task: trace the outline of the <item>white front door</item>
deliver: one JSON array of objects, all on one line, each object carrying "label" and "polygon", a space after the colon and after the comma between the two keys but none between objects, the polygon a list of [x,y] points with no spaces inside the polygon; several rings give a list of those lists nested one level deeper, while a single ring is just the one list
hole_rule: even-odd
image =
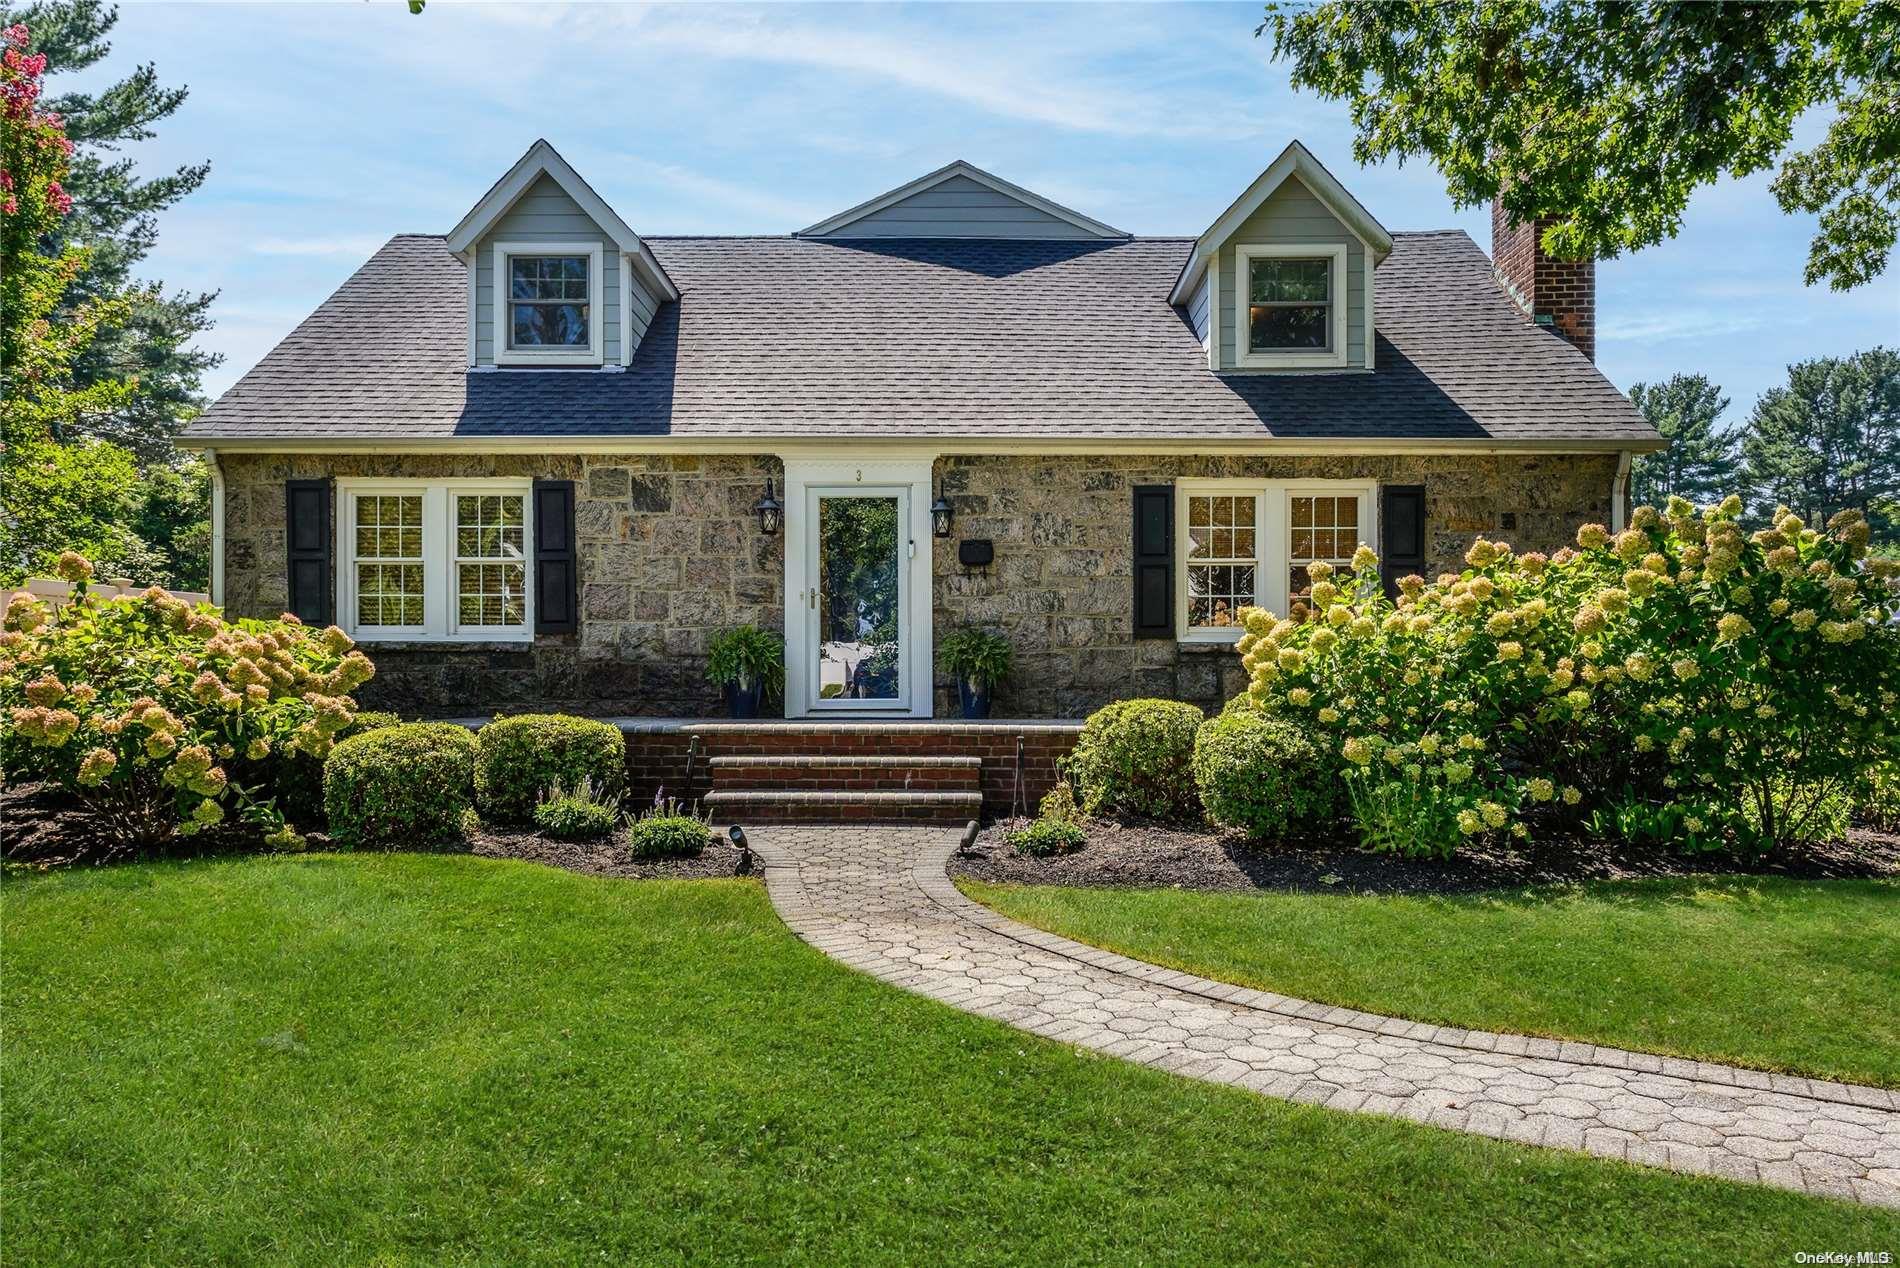
[{"label": "white front door", "polygon": [[787,707],[791,717],[843,714],[929,716],[931,696],[930,651],[930,586],[928,510],[920,494],[928,490],[928,464],[878,462],[857,464],[787,463]]}]

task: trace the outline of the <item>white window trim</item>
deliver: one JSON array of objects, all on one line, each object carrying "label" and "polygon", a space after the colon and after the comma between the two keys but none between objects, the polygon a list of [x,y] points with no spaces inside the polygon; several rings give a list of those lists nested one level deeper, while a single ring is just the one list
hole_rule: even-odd
[{"label": "white window trim", "polygon": [[[532,642],[534,627],[534,563],[532,479],[474,478],[440,481],[355,478],[336,480],[337,512],[336,571],[338,624],[358,642]],[[453,521],[456,494],[518,494],[523,500],[524,621],[521,626],[462,626],[455,620]],[[423,500],[424,623],[420,626],[362,627],[357,624],[355,551],[356,499],[362,495],[420,495]]]},{"label": "white window trim", "polygon": [[[1234,302],[1234,359],[1236,368],[1342,368],[1348,366],[1349,307],[1348,246],[1342,244],[1243,244],[1235,247],[1236,279]],[[1329,261],[1329,300],[1332,311],[1331,349],[1320,351],[1250,352],[1250,263],[1256,259],[1289,259],[1325,259]]]},{"label": "white window trim", "polygon": [[[494,243],[492,270],[493,310],[492,360],[498,365],[603,365],[605,312],[603,267],[604,249],[600,242],[509,242]],[[588,346],[585,350],[574,348],[517,349],[509,347],[508,259],[512,256],[546,256],[550,255],[584,256],[588,258],[589,295]]]},{"label": "white window trim", "polygon": [[1245,632],[1239,627],[1195,627],[1188,624],[1187,536],[1188,498],[1192,495],[1256,496],[1256,605],[1282,617],[1289,609],[1291,557],[1290,500],[1296,496],[1358,496],[1361,541],[1378,548],[1378,481],[1354,480],[1235,481],[1230,479],[1182,478],[1175,481],[1175,523],[1174,552],[1176,637],[1182,643],[1233,643]]}]

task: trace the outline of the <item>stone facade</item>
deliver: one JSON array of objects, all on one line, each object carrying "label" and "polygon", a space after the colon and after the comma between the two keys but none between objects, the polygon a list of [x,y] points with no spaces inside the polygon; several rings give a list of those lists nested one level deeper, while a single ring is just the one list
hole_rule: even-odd
[{"label": "stone facade", "polygon": [[[761,535],[752,511],[768,476],[782,482],[782,465],[771,455],[221,455],[226,490],[225,601],[236,615],[274,616],[287,606],[284,481],[325,476],[404,478],[530,477],[575,480],[582,614],[579,635],[538,637],[532,644],[373,645],[379,675],[361,694],[365,705],[455,717],[537,707],[636,716],[709,717],[722,712],[720,697],[704,679],[705,650],[716,631],[742,622],[783,629],[784,538]],[[995,702],[998,717],[1075,718],[1115,699],[1147,694],[1188,700],[1212,710],[1245,686],[1237,658],[1225,647],[1132,637],[1131,486],[1194,477],[1245,479],[1354,479],[1425,485],[1429,571],[1455,569],[1473,537],[1493,534],[1524,549],[1552,549],[1570,540],[1584,521],[1608,521],[1615,455],[1371,457],[949,456],[937,461],[934,476],[957,511],[953,538],[933,549],[935,634],[973,623],[1004,631],[1016,649],[1017,672]],[[955,542],[968,537],[994,541],[995,563],[984,571],[961,568]],[[954,684],[939,674],[934,712],[955,716]]]},{"label": "stone facade", "polygon": [[[1016,648],[1016,671],[995,702],[999,716],[1080,717],[1114,699],[1155,696],[1188,700],[1212,711],[1245,687],[1245,676],[1234,653],[1221,646],[1132,637],[1132,486],[1187,478],[1368,480],[1425,486],[1428,575],[1463,568],[1462,555],[1479,535],[1493,535],[1524,549],[1552,549],[1570,542],[1581,523],[1608,522],[1615,455],[1453,456],[1371,457],[1084,457],[952,456],[938,461],[936,475],[957,513],[954,538],[988,538],[995,544],[995,563],[983,571],[960,567],[954,542],[934,553],[934,634],[971,623],[1002,631]],[[935,712],[941,717],[955,713],[954,683],[938,674]]]},{"label": "stone facade", "polygon": [[379,674],[359,695],[367,706],[427,713],[475,716],[503,708],[560,708],[602,714],[712,716],[722,711],[721,698],[704,679],[706,647],[716,631],[740,623],[782,629],[783,537],[761,535],[752,511],[767,478],[782,479],[780,462],[771,456],[554,454],[536,455],[227,455],[220,458],[226,485],[225,601],[239,615],[274,616],[287,606],[284,481],[299,478],[342,477],[420,478],[525,477],[576,481],[576,535],[580,558],[580,634],[537,637],[532,644],[492,643],[469,645],[378,644],[370,647]]}]

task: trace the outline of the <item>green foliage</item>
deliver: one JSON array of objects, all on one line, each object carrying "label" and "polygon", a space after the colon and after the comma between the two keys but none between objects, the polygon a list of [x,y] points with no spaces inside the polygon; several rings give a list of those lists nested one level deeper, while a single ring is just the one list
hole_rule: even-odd
[{"label": "green foliage", "polygon": [[627,833],[627,846],[630,857],[640,859],[696,856],[712,843],[712,830],[706,821],[669,804],[629,821]]},{"label": "green foliage", "polygon": [[1011,670],[1014,649],[1002,634],[973,627],[965,627],[947,634],[938,643],[938,658],[944,670],[960,680],[973,681],[992,688],[1007,679]]},{"label": "green foliage", "polygon": [[59,574],[74,584],[75,599],[53,610],[21,593],[12,598],[0,634],[0,767],[11,777],[51,781],[96,807],[102,836],[123,846],[150,847],[222,822],[233,808],[242,820],[270,829],[269,843],[289,848],[299,841],[286,825],[269,781],[244,782],[253,771],[270,771],[269,759],[295,751],[320,760],[356,715],[349,692],[370,678],[374,669],[339,628],[317,631],[284,622],[226,621],[210,606],[191,607],[155,587],[139,597],[105,601],[88,590],[89,563],[70,552],[59,563]]},{"label": "green foliage", "polygon": [[1078,824],[1057,818],[1045,817],[1006,832],[1003,838],[1017,853],[1042,857],[1075,852],[1086,844],[1086,834]]},{"label": "green foliage", "polygon": [[1075,797],[1072,785],[1064,778],[1058,781],[1041,799],[1038,806],[1038,816],[1042,819],[1071,824],[1080,824],[1084,817]]},{"label": "green foliage", "polygon": [[620,815],[618,797],[602,798],[586,777],[569,789],[556,782],[536,803],[533,814],[534,823],[540,831],[558,840],[592,840],[611,833]]},{"label": "green foliage", "polygon": [[131,506],[139,495],[140,478],[131,454],[105,442],[58,443],[38,440],[9,453],[4,460],[4,487],[0,487],[0,582],[17,582],[28,575],[51,575],[61,553],[71,549],[89,558],[103,576],[130,576],[134,581],[153,582],[150,551],[126,525]]},{"label": "green foliage", "polygon": [[[210,165],[194,164],[148,176],[149,167],[126,155],[130,145],[153,138],[155,126],[171,117],[187,99],[186,89],[163,87],[149,62],[95,91],[66,91],[48,101],[75,147],[63,185],[74,209],[40,245],[50,255],[75,246],[84,251],[83,263],[63,285],[55,320],[64,321],[102,297],[115,303],[113,315],[73,360],[73,385],[81,389],[103,384],[119,395],[109,408],[85,412],[74,420],[66,435],[102,438],[134,451],[142,465],[162,466],[175,459],[171,436],[201,406],[200,375],[223,358],[192,346],[209,325],[210,294],[166,293],[161,283],[143,284],[131,276],[157,241],[156,215],[200,187]],[[21,5],[0,2],[0,27],[17,21],[29,28],[31,49],[48,57],[48,78],[91,70],[108,57],[118,9],[97,0],[57,0]],[[181,588],[204,588],[178,578]]]},{"label": "green foliage", "polygon": [[1204,717],[1196,705],[1152,698],[1113,702],[1090,716],[1068,761],[1067,772],[1077,783],[1086,813],[1191,819],[1199,814],[1192,769],[1195,734]]},{"label": "green foliage", "polygon": [[710,641],[706,673],[709,681],[722,687],[733,683],[746,690],[755,682],[763,682],[767,698],[776,698],[782,693],[784,681],[784,647],[782,634],[752,625],[743,625],[720,632]]},{"label": "green foliage", "polygon": [[61,309],[62,297],[88,264],[90,254],[78,245],[59,245],[60,234],[74,204],[69,192],[71,143],[57,112],[42,110],[38,101],[46,59],[40,53],[23,54],[31,34],[15,24],[0,34],[0,170],[7,174],[8,187],[0,197],[0,465],[0,478],[9,486],[14,457],[29,446],[59,438],[64,430],[116,407],[126,397],[126,386],[116,383],[78,384],[73,366],[101,331],[124,316],[127,302],[112,296]]},{"label": "green foliage", "polygon": [[1279,840],[1305,833],[1324,833],[1339,813],[1339,760],[1315,746],[1301,729],[1285,720],[1245,709],[1225,712],[1199,725],[1192,754],[1195,784],[1209,816],[1217,823],[1245,831],[1250,837]]},{"label": "green foliage", "polygon": [[[1425,157],[1439,166],[1455,205],[1473,206],[1499,197],[1515,223],[1548,222],[1543,245],[1562,258],[1609,257],[1674,236],[1693,191],[1724,177],[1743,177],[1785,159],[1773,190],[1784,211],[1820,214],[1806,277],[1843,289],[1864,283],[1886,267],[1900,218],[1900,70],[1891,51],[1900,43],[1900,5],[1813,2],[1740,6],[1661,0],[1609,5],[1580,0],[1491,4],[1325,2],[1314,5],[1270,4],[1260,32],[1272,32],[1276,57],[1291,60],[1293,85],[1350,103],[1358,163]],[[1795,121],[1816,107],[1836,114],[1823,143],[1806,152],[1787,153]]]},{"label": "green foliage", "polygon": [[397,848],[435,845],[456,838],[471,807],[477,747],[475,737],[464,726],[448,723],[409,723],[369,731],[338,743],[324,765],[324,802],[332,838],[340,845],[353,848]]},{"label": "green foliage", "polygon": [[1342,758],[1356,818],[1369,846],[1450,855],[1461,839],[1502,831],[1528,838],[1532,821],[1582,818],[1693,847],[1729,841],[1758,850],[1812,835],[1837,819],[1840,798],[1871,768],[1900,754],[1895,684],[1900,682],[1900,568],[1867,556],[1868,526],[1856,512],[1841,512],[1820,533],[1779,507],[1770,527],[1750,536],[1738,525],[1739,497],[1701,512],[1679,498],[1665,512],[1637,507],[1630,528],[1613,538],[1599,525],[1580,529],[1577,549],[1518,557],[1506,546],[1479,540],[1466,555],[1467,570],[1432,584],[1406,577],[1396,606],[1383,595],[1375,555],[1364,546],[1338,584],[1324,563],[1313,572],[1315,621],[1299,623],[1249,608],[1239,649],[1252,678],[1249,694],[1269,715],[1291,718]]},{"label": "green foliage", "polygon": [[1900,762],[1890,762],[1875,766],[1866,773],[1855,800],[1854,815],[1867,826],[1883,831],[1900,832]]},{"label": "green foliage", "polygon": [[134,494],[124,528],[146,546],[157,564],[150,580],[176,589],[210,592],[210,486],[208,464],[195,456],[172,466],[148,466]]},{"label": "green foliage", "polygon": [[[240,756],[233,769],[233,778],[242,785],[268,787],[275,796],[277,807],[287,822],[299,828],[320,828],[325,820],[323,783],[325,759],[297,747],[285,746],[274,750],[256,762]],[[373,730],[402,725],[402,719],[396,714],[373,711],[359,711],[332,737],[335,742]]]},{"label": "green foliage", "polygon": [[1900,352],[1880,346],[1845,358],[1822,358],[1790,365],[1788,386],[1769,390],[1759,399],[1742,439],[1745,479],[1766,507],[1782,502],[1810,522],[1822,523],[1841,510],[1856,510],[1870,519],[1875,541],[1900,541]]},{"label": "green foliage", "polygon": [[1738,466],[1735,435],[1716,430],[1730,400],[1702,374],[1677,374],[1658,384],[1637,383],[1628,390],[1630,399],[1669,444],[1667,450],[1635,457],[1630,471],[1630,495],[1635,504],[1660,505],[1673,495],[1699,503],[1713,502],[1734,485]]},{"label": "green foliage", "polygon": [[617,797],[625,784],[626,760],[625,740],[618,728],[609,723],[561,714],[542,714],[498,718],[480,729],[474,782],[476,801],[482,817],[492,822],[519,824],[531,821],[535,804],[545,791],[557,785],[572,787],[586,779],[601,797]]}]

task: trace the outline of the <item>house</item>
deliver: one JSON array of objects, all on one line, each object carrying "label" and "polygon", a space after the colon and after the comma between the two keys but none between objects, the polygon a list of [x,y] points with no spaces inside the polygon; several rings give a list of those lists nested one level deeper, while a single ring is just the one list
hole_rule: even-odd
[{"label": "house", "polygon": [[448,234],[395,236],[185,432],[214,461],[215,597],[236,613],[338,623],[368,646],[380,669],[367,700],[392,707],[466,713],[530,704],[642,716],[705,717],[720,706],[703,673],[709,639],[742,622],[785,632],[788,716],[929,717],[955,713],[953,685],[932,667],[934,639],[967,623],[1004,631],[1018,666],[997,707],[1014,718],[1075,718],[1114,698],[1161,694],[1215,707],[1245,684],[1231,646],[1241,605],[1288,611],[1308,586],[1304,564],[1375,544],[1392,575],[1453,569],[1478,534],[1553,550],[1587,520],[1620,524],[1630,456],[1662,447],[1657,434],[1595,367],[1593,267],[1545,258],[1532,228],[1495,221],[1492,259],[1460,231],[1391,233],[1296,141],[1196,237],[1136,237],[959,161],[796,233],[765,237],[643,237],[545,142],[537,142]]}]

